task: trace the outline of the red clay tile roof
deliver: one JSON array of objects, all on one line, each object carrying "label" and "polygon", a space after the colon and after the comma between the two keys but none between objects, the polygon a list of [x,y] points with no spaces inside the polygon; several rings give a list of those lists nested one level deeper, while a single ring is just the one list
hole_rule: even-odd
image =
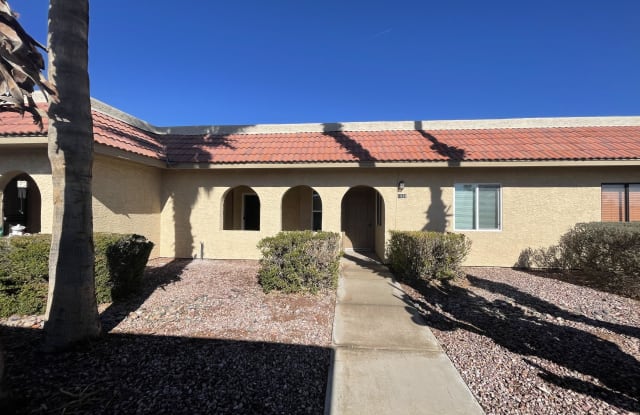
[{"label": "red clay tile roof", "polygon": [[640,159],[640,127],[564,127],[558,128],[497,129],[469,130],[340,132],[320,133],[242,134],[204,138],[196,136],[168,136],[163,139],[169,150],[170,162],[248,163],[299,162],[362,162],[373,161],[382,162],[405,161],[497,161],[520,160],[563,160]]},{"label": "red clay tile roof", "polygon": [[[640,126],[529,128],[498,128],[420,131],[413,130],[387,131],[276,133],[213,135],[191,135],[157,134],[138,128],[98,111],[94,111],[94,139],[101,144],[169,163],[303,163],[322,162],[473,161],[630,160],[640,160]],[[11,136],[46,135],[46,129],[40,133],[28,114],[23,117],[10,113],[0,113],[0,137]]]},{"label": "red clay tile roof", "polygon": [[0,137],[7,136],[47,136],[48,117],[43,116],[44,129],[41,131],[38,126],[34,124],[31,114],[27,113],[23,116],[17,113],[11,112],[0,112]]},{"label": "red clay tile roof", "polygon": [[166,157],[165,150],[157,135],[132,126],[124,122],[99,112],[93,110],[94,138],[95,142],[101,144],[144,156],[155,159],[164,160]]},{"label": "red clay tile roof", "polygon": [[[115,118],[93,110],[94,136],[95,142],[104,145],[159,160],[165,160],[165,151],[157,136],[154,134],[132,126]],[[15,113],[0,113],[0,137],[15,136],[47,136],[48,119],[44,117],[44,129],[40,130],[32,121],[31,115],[27,113],[23,116]]]}]

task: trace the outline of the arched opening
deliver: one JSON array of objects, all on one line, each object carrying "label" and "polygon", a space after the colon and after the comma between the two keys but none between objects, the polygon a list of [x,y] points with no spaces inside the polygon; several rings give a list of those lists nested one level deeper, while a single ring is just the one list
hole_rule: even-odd
[{"label": "arched opening", "polygon": [[322,202],[319,194],[309,186],[303,185],[291,188],[283,195],[282,202],[282,231],[308,230],[318,231],[322,229]]},{"label": "arched opening", "polygon": [[223,203],[223,230],[260,230],[260,201],[258,196],[254,190],[247,186],[237,186],[227,191]]},{"label": "arched opening", "polygon": [[384,207],[384,200],[378,191],[368,186],[359,186],[349,189],[342,199],[341,208],[341,229],[344,235],[343,242],[344,249],[350,249],[366,251],[375,251],[380,256],[384,256],[384,230],[385,226]]},{"label": "arched opening", "polygon": [[38,187],[34,180],[27,174],[19,174],[9,181],[2,190],[2,208],[1,212],[2,220],[2,235],[6,235],[10,233],[13,226],[20,225],[25,226],[24,233],[39,233],[41,230],[41,195]]}]

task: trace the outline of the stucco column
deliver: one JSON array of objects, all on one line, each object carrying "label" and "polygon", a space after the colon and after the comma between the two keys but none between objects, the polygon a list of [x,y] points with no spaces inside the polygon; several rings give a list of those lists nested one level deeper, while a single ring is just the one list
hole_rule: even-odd
[{"label": "stucco column", "polygon": [[261,234],[269,235],[273,235],[281,231],[282,227],[282,203],[281,203],[284,192],[281,188],[265,188],[253,187],[254,191],[258,194],[260,201],[260,230]]},{"label": "stucco column", "polygon": [[314,189],[317,191],[321,198],[322,202],[322,230],[325,231],[341,233],[341,206],[342,198],[347,189],[342,187],[333,187],[329,188],[315,187]]}]

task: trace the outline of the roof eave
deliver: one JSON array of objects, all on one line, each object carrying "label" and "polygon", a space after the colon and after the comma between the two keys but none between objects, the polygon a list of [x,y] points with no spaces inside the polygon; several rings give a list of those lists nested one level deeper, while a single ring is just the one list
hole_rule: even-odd
[{"label": "roof eave", "polygon": [[48,136],[36,136],[26,135],[24,136],[4,136],[0,137],[0,146],[8,146],[31,147],[35,147],[46,146],[48,142]]},{"label": "roof eave", "polygon": [[167,166],[164,160],[149,157],[103,144],[95,143],[94,146],[94,150],[95,154],[106,156],[129,161],[144,165],[149,167],[166,168]]},{"label": "roof eave", "polygon": [[302,162],[238,163],[176,163],[165,166],[170,169],[216,170],[237,169],[301,169],[317,168],[321,169],[362,168],[438,168],[457,167],[461,168],[530,167],[582,167],[627,166],[640,166],[640,159],[618,159],[614,160],[545,160],[479,161],[397,161],[385,162],[379,161],[357,162]]}]

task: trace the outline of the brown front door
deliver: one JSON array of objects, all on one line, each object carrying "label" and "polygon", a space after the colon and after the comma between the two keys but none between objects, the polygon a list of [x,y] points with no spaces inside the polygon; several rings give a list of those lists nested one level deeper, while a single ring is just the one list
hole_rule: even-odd
[{"label": "brown front door", "polygon": [[375,190],[367,187],[356,187],[349,190],[345,195],[342,204],[342,229],[345,235],[344,242],[344,248],[350,248],[362,250],[373,250],[374,246],[375,194]]}]

